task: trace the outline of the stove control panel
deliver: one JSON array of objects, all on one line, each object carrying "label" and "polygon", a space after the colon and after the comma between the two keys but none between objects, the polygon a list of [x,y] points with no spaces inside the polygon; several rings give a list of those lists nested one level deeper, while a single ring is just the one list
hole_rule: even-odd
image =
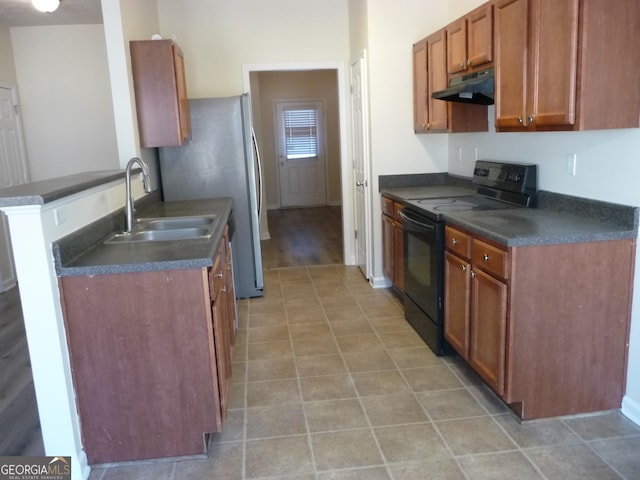
[{"label": "stove control panel", "polygon": [[504,163],[482,160],[478,160],[475,165],[473,183],[479,185],[519,193],[528,193],[537,191],[537,166],[534,164],[518,164]]}]

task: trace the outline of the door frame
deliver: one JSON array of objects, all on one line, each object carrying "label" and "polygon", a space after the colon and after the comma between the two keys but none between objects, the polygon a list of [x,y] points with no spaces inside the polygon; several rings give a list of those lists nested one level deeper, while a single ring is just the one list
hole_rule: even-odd
[{"label": "door frame", "polygon": [[[26,152],[26,147],[24,139],[24,134],[17,85],[0,81],[0,88],[5,89],[10,91],[15,110],[15,114],[19,149],[21,157],[19,160],[20,164],[21,184],[29,183],[30,176]],[[0,292],[6,291],[14,287],[17,283],[17,277],[15,268],[15,264],[9,231],[8,220],[0,218],[0,234],[4,237],[3,239],[7,249],[6,253],[10,264],[6,266],[9,268],[8,277],[3,276],[2,272],[0,272]],[[0,215],[4,215],[1,211]]]},{"label": "door frame", "polygon": [[353,191],[351,187],[353,183],[353,176],[350,147],[351,143],[351,122],[348,113],[350,109],[349,105],[350,77],[345,68],[345,62],[340,61],[336,62],[259,64],[242,64],[243,90],[251,95],[250,72],[281,71],[335,70],[337,70],[338,99],[340,128],[341,186],[342,205],[343,257],[345,265],[356,265],[355,243],[352,233],[356,229],[353,216],[354,202]]}]

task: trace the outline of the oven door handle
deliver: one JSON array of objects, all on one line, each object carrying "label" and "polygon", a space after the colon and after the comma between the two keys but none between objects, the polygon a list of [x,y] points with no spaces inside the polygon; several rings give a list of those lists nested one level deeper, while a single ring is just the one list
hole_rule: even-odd
[{"label": "oven door handle", "polygon": [[411,218],[411,217],[404,213],[404,211],[400,211],[400,215],[403,220],[411,224],[419,226],[419,227],[430,231],[434,231],[435,229],[435,225],[431,224],[426,224],[416,220],[415,218]]}]

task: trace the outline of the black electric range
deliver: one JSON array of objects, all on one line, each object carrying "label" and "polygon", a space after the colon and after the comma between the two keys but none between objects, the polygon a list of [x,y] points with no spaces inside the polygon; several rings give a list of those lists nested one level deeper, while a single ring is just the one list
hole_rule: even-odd
[{"label": "black electric range", "polygon": [[405,294],[404,299],[405,317],[432,350],[439,356],[454,352],[444,338],[444,223],[442,216],[445,212],[479,211],[534,207],[536,203],[537,181],[537,166],[532,164],[514,164],[482,160],[475,163],[473,182],[477,187],[477,193],[472,195],[417,199],[407,201],[402,212],[404,243]]},{"label": "black electric range", "polygon": [[478,160],[474,169],[473,183],[477,186],[476,195],[457,196],[438,198],[413,199],[406,202],[406,207],[424,215],[433,220],[440,221],[443,213],[459,211],[509,209],[507,208],[535,207],[537,187],[537,166],[532,164],[519,164],[505,163],[483,160]]}]

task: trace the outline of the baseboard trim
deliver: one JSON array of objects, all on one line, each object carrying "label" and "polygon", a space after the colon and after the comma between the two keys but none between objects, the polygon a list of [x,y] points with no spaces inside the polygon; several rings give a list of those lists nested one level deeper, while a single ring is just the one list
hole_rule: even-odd
[{"label": "baseboard trim", "polygon": [[373,288],[389,288],[393,285],[391,283],[386,277],[382,276],[372,276],[370,280],[370,284],[371,284]]},{"label": "baseboard trim", "polygon": [[640,426],[640,402],[637,401],[631,398],[627,395],[624,395],[622,402],[621,413],[637,425]]}]

